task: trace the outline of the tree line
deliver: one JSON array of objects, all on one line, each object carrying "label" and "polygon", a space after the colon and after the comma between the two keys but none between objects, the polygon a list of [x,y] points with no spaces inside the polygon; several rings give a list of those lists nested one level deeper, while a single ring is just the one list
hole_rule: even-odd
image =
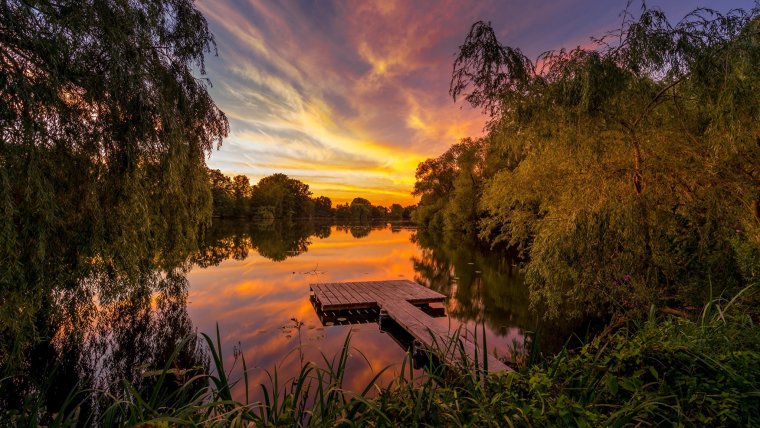
[{"label": "tree line", "polygon": [[548,316],[575,314],[641,314],[652,305],[688,307],[760,282],[760,57],[760,8],[723,13],[700,8],[673,25],[662,11],[643,7],[637,18],[627,12],[621,29],[596,40],[596,47],[549,52],[532,61],[516,48],[501,44],[489,23],[477,22],[471,28],[454,63],[450,94],[482,109],[490,117],[484,138],[462,140],[444,153],[418,165],[414,193],[421,198],[412,220],[429,229],[476,234],[485,244],[515,248],[521,253],[533,304],[545,306]]},{"label": "tree line", "polygon": [[374,205],[367,199],[359,197],[355,198],[349,203],[333,205],[331,199],[325,196],[314,197],[307,184],[281,173],[276,173],[265,177],[253,186],[246,175],[226,176],[219,170],[208,169],[207,173],[211,189],[214,217],[223,218],[252,218],[264,220],[331,219],[350,221],[367,221],[375,219],[409,220],[415,207],[393,204],[389,207]]}]

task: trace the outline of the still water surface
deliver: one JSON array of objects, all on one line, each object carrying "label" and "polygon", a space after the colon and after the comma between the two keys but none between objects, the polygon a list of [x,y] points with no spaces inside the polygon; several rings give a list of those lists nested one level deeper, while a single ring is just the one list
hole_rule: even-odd
[{"label": "still water surface", "polygon": [[[538,317],[528,309],[528,294],[516,262],[506,255],[483,251],[464,237],[434,237],[403,224],[336,226],[291,225],[263,226],[225,222],[218,223],[211,232],[199,259],[188,273],[188,312],[193,325],[200,332],[214,332],[218,323],[228,368],[234,365],[239,369],[233,372],[239,377],[241,363],[237,357],[242,353],[249,368],[249,380],[252,385],[268,382],[266,371],[277,367],[279,378],[285,379],[297,374],[302,353],[305,361],[322,361],[321,353],[330,358],[339,352],[350,330],[351,334],[352,356],[349,360],[345,388],[362,390],[381,368],[392,366],[381,380],[386,381],[397,375],[406,351],[391,335],[380,331],[376,323],[323,326],[309,299],[309,283],[402,279],[414,280],[447,296],[446,308],[447,318],[436,322],[450,322],[454,329],[462,323],[469,333],[481,337],[484,325],[489,351],[505,360],[514,361],[523,358],[530,338],[526,333],[535,329]],[[304,324],[300,329],[295,328],[296,322]],[[547,347],[557,346],[549,339]]]},{"label": "still water surface", "polygon": [[[52,288],[42,301],[36,328],[42,340],[28,347],[21,360],[22,373],[0,391],[0,407],[21,408],[22,398],[43,384],[48,408],[59,408],[73,389],[119,393],[125,379],[140,389],[150,389],[157,381],[154,373],[162,368],[183,340],[204,332],[214,338],[218,324],[226,368],[233,380],[242,378],[242,356],[249,367],[250,400],[261,399],[259,384],[268,382],[268,374],[277,368],[281,386],[300,369],[301,359],[325,365],[322,354],[329,359],[338,354],[349,332],[352,336],[344,388],[361,391],[380,369],[391,366],[379,380],[382,384],[397,376],[406,351],[396,335],[381,332],[375,322],[356,325],[322,325],[310,301],[309,283],[404,279],[414,280],[447,296],[446,316],[435,321],[467,328],[465,334],[481,338],[485,328],[489,352],[507,361],[521,363],[528,348],[554,352],[572,332],[570,324],[548,325],[529,306],[528,292],[518,263],[508,255],[483,249],[462,235],[437,236],[404,224],[387,224],[342,226],[307,223],[259,224],[243,221],[218,221],[207,233],[199,250],[160,254],[153,259],[135,261],[133,270],[115,270],[103,259],[104,270],[91,267],[70,273],[71,281]],[[177,373],[214,370],[206,347],[191,340],[172,364]],[[233,391],[237,399],[244,399],[243,381]],[[98,413],[100,405],[93,401],[90,411]],[[123,258],[122,265],[129,266],[130,258]]]}]

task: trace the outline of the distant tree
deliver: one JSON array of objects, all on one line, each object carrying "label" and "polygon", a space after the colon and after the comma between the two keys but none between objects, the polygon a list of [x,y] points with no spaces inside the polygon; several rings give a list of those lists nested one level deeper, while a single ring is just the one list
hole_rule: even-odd
[{"label": "distant tree", "polygon": [[412,205],[404,207],[402,218],[406,220],[411,220],[413,216],[413,214],[417,207],[416,205]]},{"label": "distant tree", "polygon": [[330,198],[324,196],[320,196],[313,199],[314,213],[314,217],[325,218],[332,218],[334,214],[332,207],[332,202]]},{"label": "distant tree", "polygon": [[376,205],[378,206],[372,206],[372,210],[371,217],[373,219],[384,219],[388,217],[388,212],[389,214],[388,208],[387,208],[383,206]]},{"label": "distant tree", "polygon": [[350,205],[350,211],[351,219],[355,221],[366,221],[372,219],[372,205],[370,201],[360,197],[358,197],[353,199]]},{"label": "distant tree", "polygon": [[217,217],[231,216],[234,208],[234,203],[232,195],[232,182],[229,177],[225,175],[219,170],[214,170],[208,169],[208,175],[211,188],[211,192],[213,203],[213,215]]},{"label": "distant tree", "polygon": [[231,187],[234,204],[234,209],[236,216],[242,217],[246,217],[250,214],[250,210],[252,190],[248,177],[244,175],[236,175],[232,180]]},{"label": "distant tree", "polygon": [[280,219],[290,219],[311,217],[313,215],[314,205],[311,199],[311,193],[308,185],[298,180],[290,178],[286,174],[277,173],[263,178],[253,187],[251,201],[254,212],[260,211],[264,207],[270,207],[271,211],[275,218]]},{"label": "distant tree", "polygon": [[347,202],[343,204],[338,204],[335,208],[335,217],[342,220],[350,220],[351,218],[351,211],[350,206]]},{"label": "distant tree", "polygon": [[390,218],[395,219],[403,219],[404,209],[400,204],[395,203],[393,204],[392,204],[390,208],[389,213]]}]

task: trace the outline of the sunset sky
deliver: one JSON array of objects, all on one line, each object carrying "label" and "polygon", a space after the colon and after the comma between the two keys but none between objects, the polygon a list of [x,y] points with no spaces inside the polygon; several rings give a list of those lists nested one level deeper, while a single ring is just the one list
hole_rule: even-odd
[{"label": "sunset sky", "polygon": [[[336,204],[361,196],[381,205],[414,203],[411,193],[416,165],[427,158],[436,156],[463,137],[482,135],[485,117],[462,102],[455,102],[447,95],[453,60],[472,23],[479,20],[491,21],[502,43],[519,47],[532,59],[545,50],[589,44],[589,36],[598,36],[618,26],[625,0],[441,1],[328,1],[197,0],[197,6],[205,15],[218,44],[218,57],[207,58],[207,74],[213,85],[210,91],[218,106],[228,115],[231,131],[222,148],[211,155],[208,165],[229,175],[246,174],[253,182],[278,171],[308,183],[315,195],[329,196]],[[697,7],[706,6],[725,11],[733,7],[752,7],[752,0],[660,0],[647,3],[664,9],[673,20]]]}]

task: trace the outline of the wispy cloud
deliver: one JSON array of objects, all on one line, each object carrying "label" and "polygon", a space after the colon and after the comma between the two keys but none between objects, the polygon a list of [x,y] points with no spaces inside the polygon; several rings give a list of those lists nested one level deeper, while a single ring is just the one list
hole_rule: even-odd
[{"label": "wispy cloud", "polygon": [[[525,1],[410,1],[390,0],[368,1],[315,1],[199,0],[197,5],[207,18],[218,43],[219,57],[207,59],[207,71],[213,83],[211,94],[230,119],[231,134],[221,149],[210,156],[209,165],[230,174],[246,174],[254,181],[274,172],[282,172],[309,183],[316,194],[324,194],[340,202],[364,195],[376,203],[410,202],[416,164],[428,157],[435,156],[463,137],[481,135],[486,118],[465,104],[453,102],[447,93],[453,58],[473,22],[481,20],[491,21],[502,41],[522,48],[533,57],[545,50],[586,44],[590,35],[597,35],[615,26],[626,1],[601,2],[589,0]],[[667,2],[668,10],[680,14],[706,2],[677,0]],[[752,3],[748,0],[720,4],[720,8]]]}]

